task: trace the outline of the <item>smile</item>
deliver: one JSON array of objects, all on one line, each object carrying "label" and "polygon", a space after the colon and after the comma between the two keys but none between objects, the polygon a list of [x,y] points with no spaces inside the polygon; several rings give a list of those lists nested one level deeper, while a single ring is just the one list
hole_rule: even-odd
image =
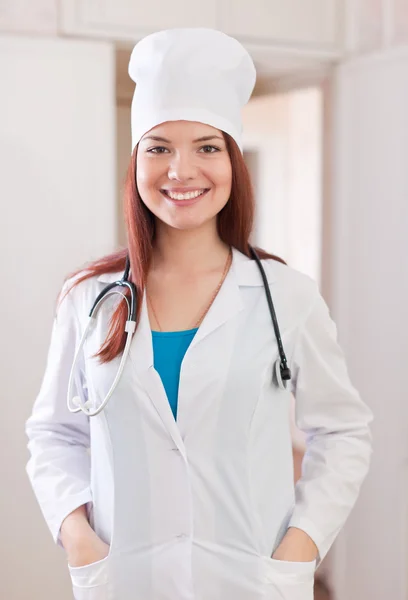
[{"label": "smile", "polygon": [[198,190],[194,192],[190,192],[185,194],[175,193],[168,192],[162,189],[161,192],[168,202],[179,207],[185,206],[189,206],[198,202],[207,194],[209,190],[207,189],[205,190]]},{"label": "smile", "polygon": [[183,194],[183,193],[172,192],[168,190],[161,190],[163,194],[172,199],[173,200],[189,200],[194,199],[202,195],[209,190],[205,189],[200,189],[202,190],[197,190]]}]

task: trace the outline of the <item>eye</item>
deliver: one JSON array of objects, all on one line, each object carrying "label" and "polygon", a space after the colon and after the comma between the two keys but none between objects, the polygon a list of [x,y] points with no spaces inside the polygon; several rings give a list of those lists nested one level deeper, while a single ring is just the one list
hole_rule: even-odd
[{"label": "eye", "polygon": [[[220,148],[210,145],[206,145],[201,147],[201,151],[204,148],[210,148],[214,150],[215,152],[219,152],[220,150]],[[213,152],[203,152],[206,153],[215,153]]]},{"label": "eye", "polygon": [[153,147],[155,148],[148,149],[147,152],[149,153],[158,154],[162,154],[162,152],[157,152],[157,150],[167,150],[167,148],[163,147]]}]

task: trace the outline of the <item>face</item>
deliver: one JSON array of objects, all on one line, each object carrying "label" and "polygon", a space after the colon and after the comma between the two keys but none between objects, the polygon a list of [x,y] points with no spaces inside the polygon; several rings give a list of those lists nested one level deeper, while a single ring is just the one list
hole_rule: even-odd
[{"label": "face", "polygon": [[169,121],[155,127],[145,134],[139,143],[136,161],[138,190],[143,202],[157,218],[160,225],[182,230],[193,229],[204,226],[216,224],[216,216],[228,201],[231,192],[232,178],[232,168],[226,144],[221,131],[208,125],[190,121]]}]

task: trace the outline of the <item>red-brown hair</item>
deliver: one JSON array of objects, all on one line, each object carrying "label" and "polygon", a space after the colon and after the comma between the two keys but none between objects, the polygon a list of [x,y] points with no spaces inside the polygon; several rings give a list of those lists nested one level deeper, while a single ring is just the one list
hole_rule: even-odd
[{"label": "red-brown hair", "polygon": [[[138,146],[136,146],[132,154],[125,181],[124,194],[124,214],[127,231],[128,249],[118,250],[95,261],[67,275],[66,280],[75,276],[75,280],[66,293],[86,279],[103,274],[124,271],[127,253],[129,253],[130,263],[130,271],[129,280],[135,284],[138,299],[142,297],[152,254],[155,234],[155,216],[146,206],[139,195],[136,183],[136,159]],[[232,166],[232,184],[230,198],[217,217],[218,231],[220,238],[228,245],[234,247],[247,256],[251,257],[248,246],[253,226],[255,203],[251,179],[240,149],[232,137],[223,132]],[[124,330],[127,314],[127,302],[120,302],[111,318],[107,337],[95,356],[99,356],[101,363],[109,362],[124,350],[126,338]],[[284,260],[261,249],[256,248],[260,258],[271,258],[285,264]],[[136,322],[138,322],[141,310],[141,302],[138,302]],[[122,288],[125,294],[130,297],[129,289]]]}]

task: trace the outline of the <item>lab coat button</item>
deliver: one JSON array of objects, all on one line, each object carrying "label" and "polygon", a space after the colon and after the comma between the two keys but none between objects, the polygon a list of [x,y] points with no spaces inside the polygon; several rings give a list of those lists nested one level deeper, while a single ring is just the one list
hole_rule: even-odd
[{"label": "lab coat button", "polygon": [[177,535],[177,539],[182,540],[187,538],[188,537],[187,534],[182,533]]}]

